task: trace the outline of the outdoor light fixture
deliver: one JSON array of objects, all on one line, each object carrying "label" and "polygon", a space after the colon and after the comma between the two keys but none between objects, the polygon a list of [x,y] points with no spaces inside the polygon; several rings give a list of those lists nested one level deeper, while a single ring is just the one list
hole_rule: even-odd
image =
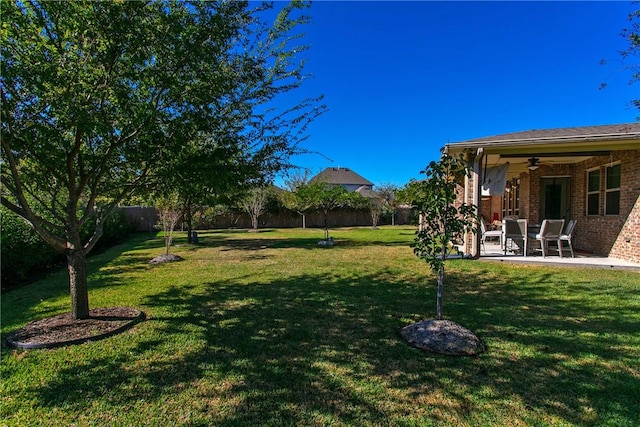
[{"label": "outdoor light fixture", "polygon": [[528,164],[528,169],[533,171],[539,168],[539,159],[535,157],[533,157],[528,159],[529,165]]}]

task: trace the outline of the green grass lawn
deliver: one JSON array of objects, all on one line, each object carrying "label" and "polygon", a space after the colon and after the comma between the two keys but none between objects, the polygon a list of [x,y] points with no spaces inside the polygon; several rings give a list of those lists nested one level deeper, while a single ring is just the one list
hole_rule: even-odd
[{"label": "green grass lawn", "polygon": [[[124,333],[98,342],[50,350],[15,350],[3,346],[1,361],[1,423],[12,426],[143,426],[193,425],[206,426],[362,425],[367,426],[520,426],[573,425],[640,426],[640,276],[637,272],[515,265],[460,260],[447,263],[444,316],[474,331],[486,344],[489,351],[476,358],[433,355],[408,346],[398,334],[403,326],[435,315],[435,279],[408,246],[414,236],[411,228],[334,229],[335,248],[317,248],[323,230],[266,230],[259,233],[220,231],[199,233],[201,245],[187,245],[179,237],[172,252],[186,258],[183,262],[152,266],[146,262],[164,252],[162,239],[142,235],[90,259],[90,306],[130,306],[144,310],[148,319]],[[31,321],[70,310],[65,270],[2,296],[2,337]]]}]

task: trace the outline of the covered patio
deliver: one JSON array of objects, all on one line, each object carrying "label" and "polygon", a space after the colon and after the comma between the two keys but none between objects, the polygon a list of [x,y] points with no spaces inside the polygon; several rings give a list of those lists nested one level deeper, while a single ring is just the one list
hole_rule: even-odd
[{"label": "covered patio", "polygon": [[[640,266],[640,122],[626,124],[526,131],[481,138],[448,144],[445,148],[449,154],[462,154],[473,168],[473,176],[461,184],[459,202],[474,203],[488,227],[500,229],[504,219],[524,219],[530,232],[547,220],[577,221],[571,242],[577,250],[575,261],[554,255],[546,258],[544,262],[574,263],[578,260],[590,264],[616,264],[612,259],[624,260]],[[468,236],[465,252],[469,257],[517,258],[498,249],[493,256],[484,253],[480,233]],[[517,262],[540,259],[528,254]]]},{"label": "covered patio", "polygon": [[530,255],[525,257],[509,252],[505,255],[499,241],[486,241],[480,255],[479,259],[483,261],[494,262],[501,262],[521,264],[540,265],[552,265],[585,268],[618,269],[632,270],[640,272],[640,263],[633,262],[611,257],[597,255],[576,251],[575,257],[565,256],[561,258],[552,250],[550,256],[544,257],[540,255]]}]

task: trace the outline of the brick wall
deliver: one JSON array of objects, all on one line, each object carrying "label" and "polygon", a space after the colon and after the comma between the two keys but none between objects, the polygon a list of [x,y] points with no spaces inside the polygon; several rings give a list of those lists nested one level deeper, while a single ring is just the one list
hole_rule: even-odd
[{"label": "brick wall", "polygon": [[[601,157],[593,158],[576,165],[574,179],[575,189],[572,193],[572,203],[575,207],[573,212],[578,222],[576,227],[575,246],[600,254],[640,263],[640,150],[615,152],[611,157]],[[619,215],[604,215],[604,192],[600,191],[600,211],[598,215],[586,215],[586,185],[587,171],[594,168],[601,168],[600,181],[600,189],[605,187],[605,167],[615,162],[620,162],[621,168],[621,180],[620,211]]]},{"label": "brick wall", "polygon": [[[540,222],[540,180],[542,176],[571,176],[570,195],[570,219],[578,219],[574,234],[574,248],[600,255],[614,257],[640,263],[640,150],[615,152],[610,156],[595,157],[576,164],[542,166],[529,175],[531,180],[529,202],[531,207],[528,218],[533,222]],[[605,167],[620,162],[621,166],[621,182],[620,215],[604,215]],[[600,184],[599,215],[586,215],[587,185],[587,171],[600,167]]]}]

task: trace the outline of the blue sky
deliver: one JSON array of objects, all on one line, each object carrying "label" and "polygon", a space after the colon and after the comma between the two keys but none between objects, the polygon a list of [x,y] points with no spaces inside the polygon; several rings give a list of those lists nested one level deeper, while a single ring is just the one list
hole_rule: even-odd
[{"label": "blue sky", "polygon": [[[324,94],[328,111],[311,125],[304,148],[323,154],[294,157],[294,163],[316,173],[327,167],[348,167],[376,184],[389,183],[401,186],[413,178],[432,160],[438,160],[440,147],[449,142],[524,130],[634,122],[640,113],[629,104],[640,95],[640,83],[629,86],[630,72],[624,70],[619,52],[628,46],[620,32],[628,25],[627,16],[635,7],[629,2],[448,2],[316,1],[308,11],[313,22],[304,28],[305,40],[312,48],[303,54],[307,61],[307,71],[314,76],[295,94],[300,97]],[[607,83],[606,89],[599,89],[601,83]]]}]

